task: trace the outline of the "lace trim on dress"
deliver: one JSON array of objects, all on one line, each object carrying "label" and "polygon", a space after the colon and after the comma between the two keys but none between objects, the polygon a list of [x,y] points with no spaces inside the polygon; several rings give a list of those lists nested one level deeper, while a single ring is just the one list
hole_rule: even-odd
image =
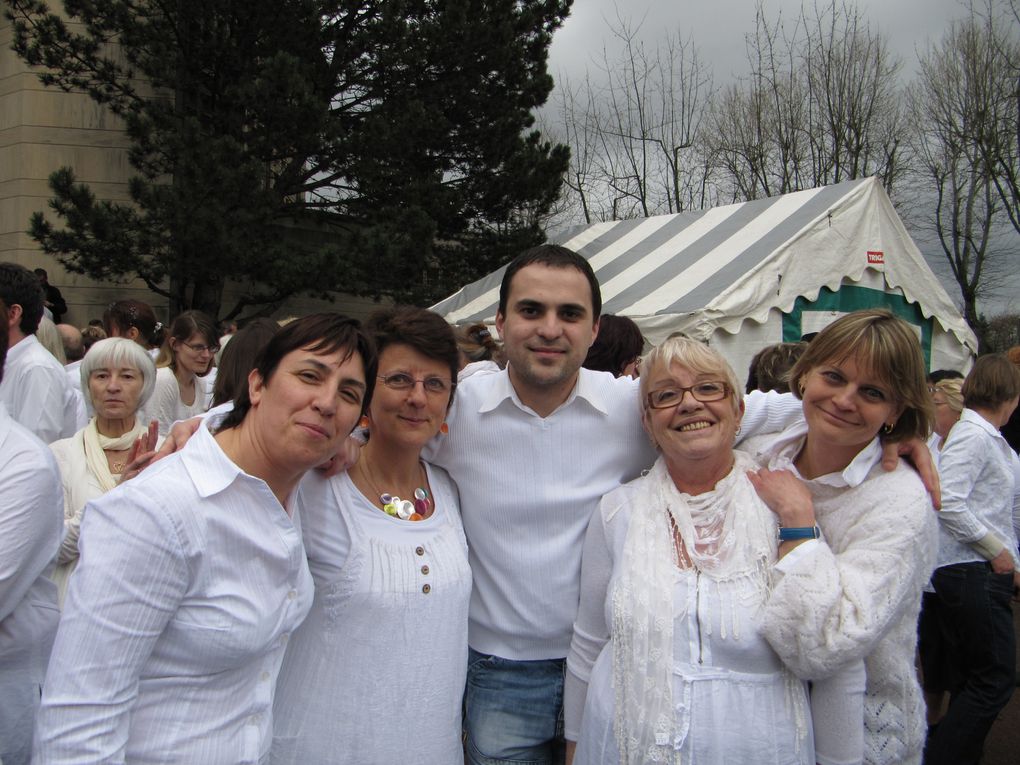
[{"label": "lace trim on dress", "polygon": [[[711,491],[694,497],[680,492],[671,479],[661,456],[645,477],[630,509],[631,517],[624,547],[620,579],[612,594],[613,675],[616,700],[614,730],[623,765],[637,765],[644,762],[681,764],[680,751],[688,733],[691,683],[685,683],[679,710],[672,699],[674,602],[672,585],[677,575],[678,557],[671,525],[679,531],[685,555],[699,574],[719,582],[750,577],[763,604],[771,590],[776,543],[768,512],[758,512],[760,501],[744,473],[755,466],[750,457],[736,451],[734,469]],[[743,605],[730,600],[730,619],[721,619],[720,633],[725,637],[727,620],[734,640],[740,640],[735,611]],[[805,712],[798,708],[797,729],[806,730]]]}]

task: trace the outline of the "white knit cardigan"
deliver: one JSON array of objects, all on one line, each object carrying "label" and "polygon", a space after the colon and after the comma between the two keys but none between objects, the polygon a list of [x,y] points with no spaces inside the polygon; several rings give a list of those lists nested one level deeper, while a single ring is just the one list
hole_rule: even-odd
[{"label": "white knit cardigan", "polygon": [[[787,666],[804,679],[829,676],[863,657],[867,676],[864,709],[864,761],[873,765],[920,764],[925,732],[924,704],[914,665],[921,592],[933,569],[937,535],[937,520],[928,495],[915,471],[902,462],[893,472],[885,472],[876,457],[861,482],[837,487],[818,480],[808,482],[823,540],[806,546],[776,582],[763,622],[763,633]],[[773,453],[759,456],[775,466],[777,457],[793,458],[801,442],[773,441]]]}]

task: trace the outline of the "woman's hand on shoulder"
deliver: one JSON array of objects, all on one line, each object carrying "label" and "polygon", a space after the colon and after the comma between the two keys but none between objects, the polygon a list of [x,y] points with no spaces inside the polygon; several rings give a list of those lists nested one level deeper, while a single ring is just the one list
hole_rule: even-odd
[{"label": "woman's hand on shoulder", "polygon": [[338,445],[337,453],[316,468],[324,478],[330,478],[348,470],[357,463],[364,442],[352,434]]},{"label": "woman's hand on shoulder", "polygon": [[808,527],[816,525],[812,497],[805,483],[788,470],[771,470],[767,468],[762,468],[756,471],[748,471],[748,477],[759,496],[772,511],[777,515],[782,526],[789,527]]},{"label": "woman's hand on shoulder", "polygon": [[895,470],[901,457],[906,457],[916,470],[931,498],[933,506],[937,510],[941,509],[941,490],[938,472],[932,459],[931,453],[925,441],[917,438],[913,438],[906,441],[883,444],[882,466],[887,471]]}]

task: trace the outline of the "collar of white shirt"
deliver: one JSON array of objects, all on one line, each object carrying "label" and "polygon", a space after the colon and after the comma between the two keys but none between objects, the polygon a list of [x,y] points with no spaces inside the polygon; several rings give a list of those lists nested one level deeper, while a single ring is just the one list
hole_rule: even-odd
[{"label": "collar of white shirt", "polygon": [[179,453],[181,461],[193,481],[200,496],[206,498],[222,491],[234,482],[239,475],[248,476],[236,464],[227,457],[204,422]]},{"label": "collar of white shirt", "polygon": [[[569,396],[553,413],[553,414],[571,405],[576,398],[585,401],[602,414],[608,414],[609,406],[603,382],[614,379],[601,373],[594,373],[583,368],[579,370],[577,381]],[[500,372],[485,376],[485,381],[492,383],[483,398],[478,412],[488,412],[495,409],[506,400],[511,400],[520,410],[534,414],[534,410],[522,403],[510,380],[509,366]]]},{"label": "collar of white shirt", "polygon": [[961,413],[961,421],[972,423],[986,432],[993,437],[998,439],[1005,443],[1005,440],[1000,431],[991,423],[975,411],[968,408],[964,408]]},{"label": "collar of white shirt", "polygon": [[[874,466],[880,462],[882,457],[882,445],[876,436],[871,442],[860,451],[843,471],[820,476],[813,480],[818,483],[839,488],[858,486],[863,482]],[[773,469],[789,469],[799,476],[793,461],[800,452],[807,434],[808,427],[806,422],[801,422],[790,427],[777,437],[769,451],[773,455],[768,466]]]},{"label": "collar of white shirt", "polygon": [[6,358],[6,365],[9,366],[17,362],[23,356],[28,353],[33,346],[41,346],[36,336],[32,334],[25,337],[14,345],[9,347]]}]

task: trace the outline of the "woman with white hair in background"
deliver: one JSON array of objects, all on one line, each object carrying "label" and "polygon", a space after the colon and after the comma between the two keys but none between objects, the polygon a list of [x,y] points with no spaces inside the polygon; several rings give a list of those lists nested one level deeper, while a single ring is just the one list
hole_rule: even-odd
[{"label": "woman with white hair in background", "polygon": [[50,445],[59,466],[63,485],[65,530],[53,578],[59,588],[59,600],[62,605],[68,579],[77,564],[79,531],[85,504],[117,486],[127,465],[138,455],[152,450],[156,444],[155,427],[143,421],[138,413],[152,393],[156,375],[154,363],[143,347],[129,339],[118,337],[97,341],[80,365],[81,388],[88,394],[95,413],[86,426],[69,438],[57,441]]}]

